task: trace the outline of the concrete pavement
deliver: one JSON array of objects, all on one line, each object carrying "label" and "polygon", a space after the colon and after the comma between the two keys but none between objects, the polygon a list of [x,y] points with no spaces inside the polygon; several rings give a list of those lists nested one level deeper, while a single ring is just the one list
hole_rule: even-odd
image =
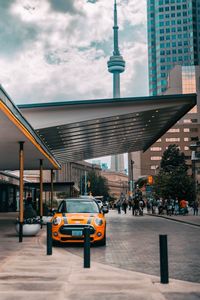
[{"label": "concrete pavement", "polygon": [[[38,236],[24,238],[23,243],[18,243],[18,239],[15,233],[13,221],[15,215],[3,214],[3,222],[0,215],[2,228],[0,233],[1,239],[0,252],[4,253],[0,265],[0,300],[22,300],[26,299],[49,300],[62,300],[66,299],[81,300],[105,300],[109,299],[116,300],[120,299],[127,300],[131,299],[142,300],[162,300],[166,299],[175,300],[184,299],[195,300],[200,298],[200,284],[175,280],[170,280],[170,284],[164,285],[159,283],[160,279],[158,277],[120,269],[91,261],[91,269],[83,269],[83,259],[61,248],[53,248],[53,256],[47,256],[45,243],[46,227],[42,229]],[[3,229],[4,222],[7,226],[7,231]]]}]

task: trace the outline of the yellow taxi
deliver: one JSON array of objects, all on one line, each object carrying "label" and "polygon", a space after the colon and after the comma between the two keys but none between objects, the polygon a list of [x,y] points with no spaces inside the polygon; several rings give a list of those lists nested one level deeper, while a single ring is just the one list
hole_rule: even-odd
[{"label": "yellow taxi", "polygon": [[84,236],[83,231],[86,226],[90,228],[90,239],[91,243],[93,243],[104,246],[106,245],[106,220],[104,214],[108,212],[108,210],[106,207],[100,208],[96,200],[88,196],[83,198],[71,198],[63,200],[62,201],[52,219],[52,234],[53,244],[64,243],[79,243],[84,242]]}]

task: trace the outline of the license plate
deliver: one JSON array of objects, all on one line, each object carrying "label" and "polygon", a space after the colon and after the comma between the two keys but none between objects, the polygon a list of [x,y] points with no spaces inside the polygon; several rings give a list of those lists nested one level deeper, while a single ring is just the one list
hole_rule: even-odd
[{"label": "license plate", "polygon": [[72,232],[72,236],[82,236],[82,231],[80,230],[73,230]]}]

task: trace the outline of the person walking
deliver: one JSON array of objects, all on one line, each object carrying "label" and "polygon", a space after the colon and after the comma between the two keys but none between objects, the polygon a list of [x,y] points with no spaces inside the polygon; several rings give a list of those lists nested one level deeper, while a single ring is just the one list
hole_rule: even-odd
[{"label": "person walking", "polygon": [[175,201],[174,214],[177,215],[179,214],[179,202],[177,197]]},{"label": "person walking", "polygon": [[117,210],[119,215],[120,213],[121,215],[121,200],[119,199],[116,204]]},{"label": "person walking", "polygon": [[194,215],[198,216],[198,205],[199,207],[198,202],[197,200],[193,202],[193,215],[196,216]]},{"label": "person walking", "polygon": [[122,210],[123,208],[125,215],[127,211],[128,202],[125,198],[122,203]]}]

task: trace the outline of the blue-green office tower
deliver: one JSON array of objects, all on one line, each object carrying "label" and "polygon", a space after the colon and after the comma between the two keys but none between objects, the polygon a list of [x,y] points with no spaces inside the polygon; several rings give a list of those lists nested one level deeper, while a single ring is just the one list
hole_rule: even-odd
[{"label": "blue-green office tower", "polygon": [[187,66],[194,65],[199,65],[200,57],[200,0],[147,0],[148,39],[148,54],[149,76],[149,91],[150,95],[156,95],[163,94],[167,87],[167,78],[170,70],[176,65],[183,65]]}]

